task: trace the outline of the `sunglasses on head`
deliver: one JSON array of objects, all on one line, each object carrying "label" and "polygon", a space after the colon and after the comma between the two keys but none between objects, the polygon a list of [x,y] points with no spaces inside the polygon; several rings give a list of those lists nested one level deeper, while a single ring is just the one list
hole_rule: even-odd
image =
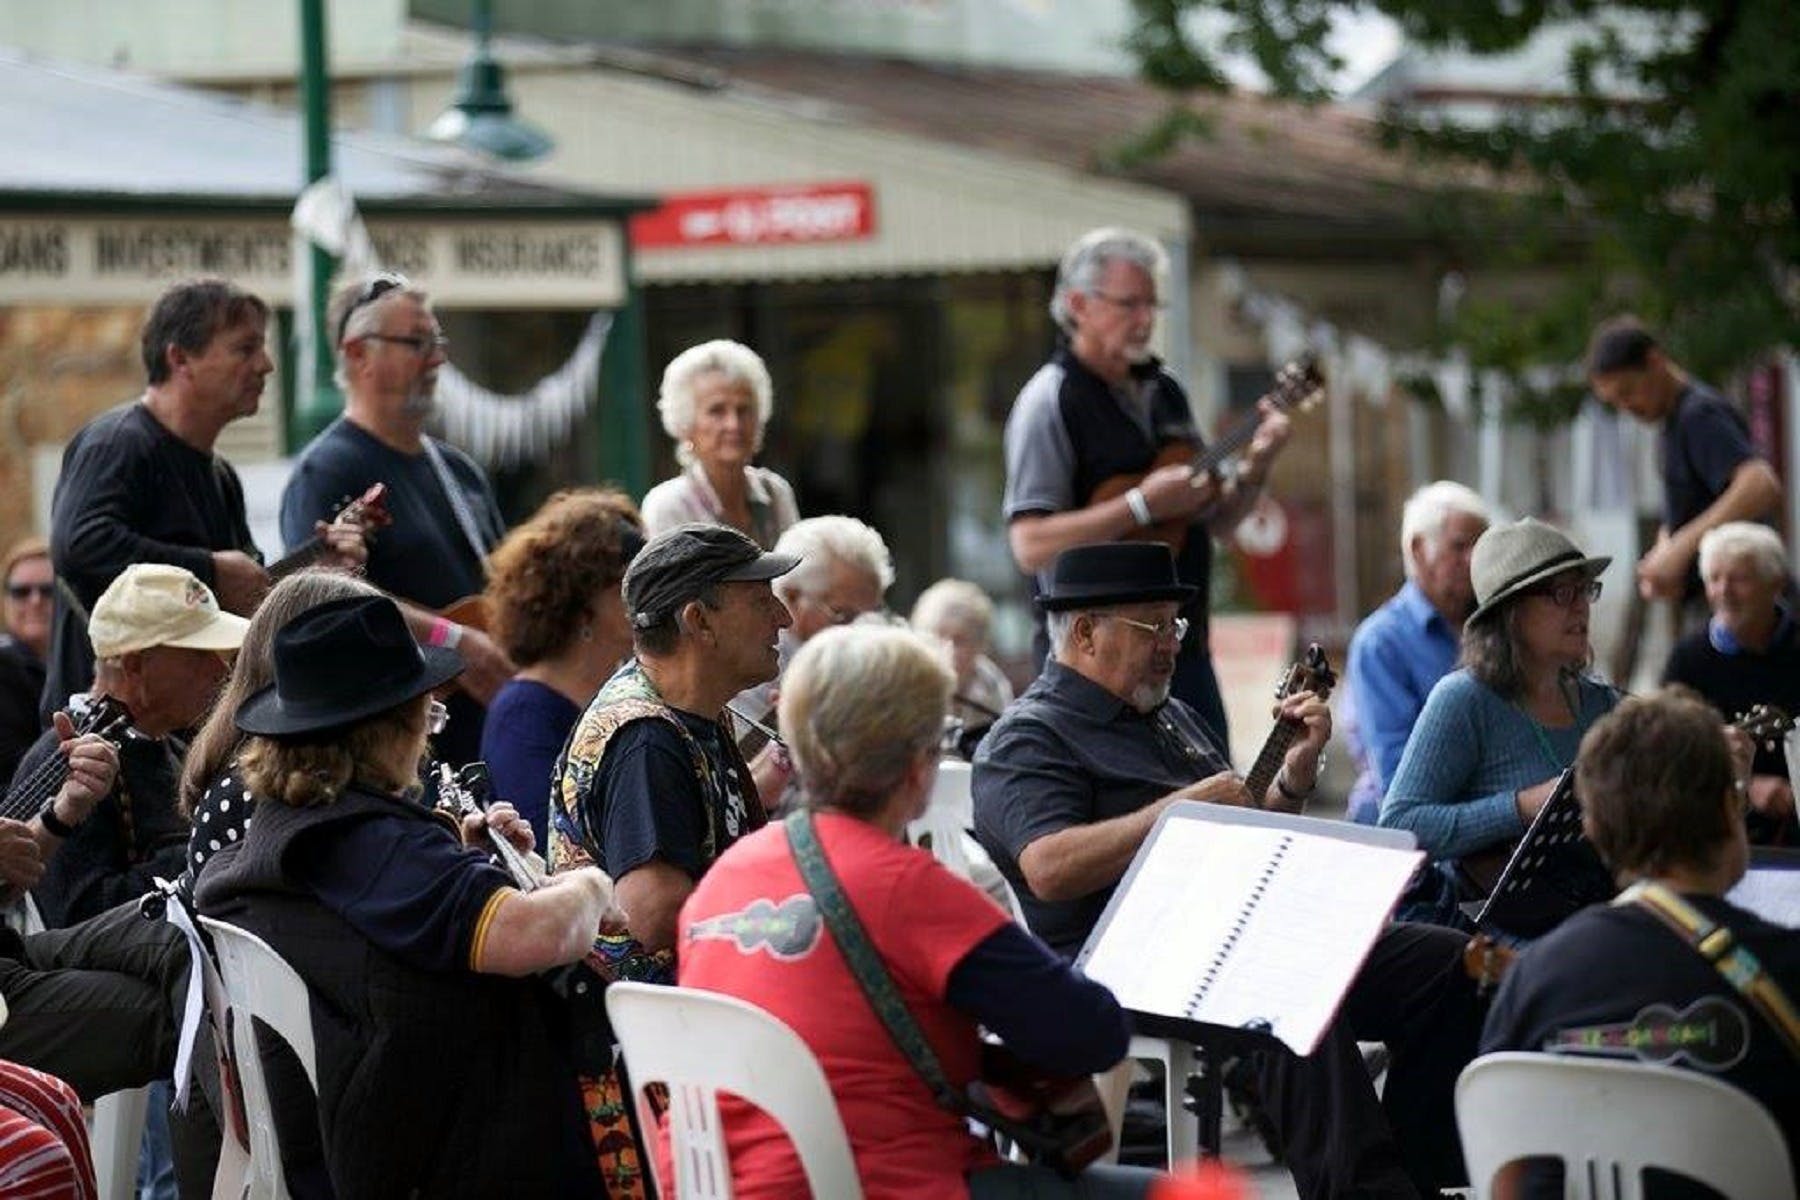
[{"label": "sunglasses on head", "polygon": [[403,275],[391,272],[383,272],[370,278],[347,307],[340,318],[336,342],[342,344],[351,318],[359,309],[367,306],[389,292],[410,287],[410,281]]}]

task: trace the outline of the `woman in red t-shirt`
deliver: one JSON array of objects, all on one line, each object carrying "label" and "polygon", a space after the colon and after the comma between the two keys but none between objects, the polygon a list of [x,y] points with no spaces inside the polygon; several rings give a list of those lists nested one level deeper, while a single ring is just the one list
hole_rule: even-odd
[{"label": "woman in red t-shirt", "polygon": [[[902,628],[853,626],[828,629],[807,642],[784,675],[779,718],[827,859],[898,989],[954,1085],[965,1088],[979,1068],[978,1025],[993,1031],[1029,1065],[1067,1077],[1104,1070],[1125,1054],[1129,1030],[1114,998],[1009,919],[987,896],[900,838],[907,824],[923,812],[932,788],[952,679],[929,643]],[[818,1058],[839,1108],[867,1197],[1143,1196],[1154,1175],[1134,1168],[1092,1168],[1077,1182],[1066,1182],[1047,1169],[1001,1163],[988,1145],[970,1135],[961,1116],[942,1108],[880,1023],[825,928],[794,863],[783,827],[775,823],[738,842],[710,869],[685,904],[679,918],[679,984],[733,995],[769,1011],[794,1029]],[[720,1098],[736,1195],[747,1198],[804,1196],[807,1187],[797,1156],[772,1119],[742,1101]]]}]

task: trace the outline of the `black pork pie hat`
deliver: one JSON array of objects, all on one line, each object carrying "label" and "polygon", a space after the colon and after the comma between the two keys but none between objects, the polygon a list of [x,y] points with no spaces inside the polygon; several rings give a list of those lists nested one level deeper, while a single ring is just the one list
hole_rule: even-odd
[{"label": "black pork pie hat", "polygon": [[460,655],[446,647],[422,647],[414,640],[397,605],[386,596],[358,596],[327,602],[295,616],[274,635],[272,650],[274,683],[245,699],[235,716],[237,727],[246,733],[276,737],[316,733],[347,726],[426,693],[460,674],[465,665]]},{"label": "black pork pie hat", "polygon": [[1048,586],[1035,601],[1045,611],[1096,608],[1124,604],[1172,601],[1186,603],[1198,593],[1196,588],[1179,582],[1173,555],[1166,545],[1153,541],[1101,543],[1074,547],[1062,552],[1054,561]]}]

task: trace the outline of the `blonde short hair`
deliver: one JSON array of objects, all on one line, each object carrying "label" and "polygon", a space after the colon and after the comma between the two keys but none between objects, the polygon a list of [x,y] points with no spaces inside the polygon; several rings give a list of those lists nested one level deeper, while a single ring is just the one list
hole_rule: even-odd
[{"label": "blonde short hair", "polygon": [[936,582],[922,592],[914,604],[910,617],[911,627],[922,632],[941,635],[948,631],[974,633],[985,639],[992,623],[993,605],[986,593],[973,582],[947,577]]},{"label": "blonde short hair", "polygon": [[666,367],[662,377],[657,403],[664,429],[676,442],[677,459],[685,467],[693,461],[692,451],[685,445],[695,423],[694,384],[703,374],[718,373],[750,390],[755,400],[757,416],[756,452],[762,448],[763,433],[772,414],[772,382],[764,361],[749,347],[729,339],[717,339],[693,346],[677,355]]},{"label": "blonde short hair", "polygon": [[806,642],[782,676],[779,706],[780,721],[808,806],[829,804],[866,817],[879,810],[921,753],[935,749],[942,735],[954,679],[929,640],[917,633],[894,626],[853,625],[827,628]]}]

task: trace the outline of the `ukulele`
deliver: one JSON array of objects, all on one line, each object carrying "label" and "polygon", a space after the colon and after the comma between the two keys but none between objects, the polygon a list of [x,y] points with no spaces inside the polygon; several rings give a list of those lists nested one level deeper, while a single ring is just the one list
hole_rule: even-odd
[{"label": "ukulele", "polygon": [[[387,485],[378,481],[369,487],[363,494],[345,505],[331,520],[331,526],[360,525],[366,534],[390,525],[392,518],[385,505]],[[331,550],[323,533],[315,533],[291,552],[269,566],[267,572],[272,582],[315,564]]]},{"label": "ukulele", "polygon": [[[1187,462],[1193,471],[1193,485],[1197,487],[1227,459],[1234,456],[1250,443],[1263,417],[1260,411],[1250,411],[1220,439],[1199,451],[1186,439],[1163,445],[1144,473],[1114,475],[1097,486],[1088,499],[1089,506],[1121,496],[1139,485],[1148,474],[1166,466]],[[1325,395],[1325,379],[1313,359],[1304,358],[1281,367],[1269,392],[1262,398],[1281,412],[1303,412],[1315,406]],[[1172,517],[1125,533],[1125,540],[1156,540],[1167,544],[1178,556],[1188,535],[1190,518]]]},{"label": "ukulele", "polygon": [[[50,803],[68,777],[69,765],[67,757],[59,751],[53,751],[26,777],[15,779],[0,804],[0,818],[23,821],[28,821]],[[91,697],[86,710],[74,718],[75,735],[96,734],[117,748],[125,737],[131,723],[130,714],[122,702],[110,696]]]},{"label": "ukulele", "polygon": [[[1253,802],[1259,808],[1275,780],[1288,750],[1305,729],[1304,722],[1281,717],[1276,723],[1245,777],[1245,787]],[[1319,643],[1311,643],[1298,660],[1291,664],[1278,684],[1275,695],[1278,702],[1303,691],[1311,691],[1321,700],[1328,700],[1337,679]]]}]

